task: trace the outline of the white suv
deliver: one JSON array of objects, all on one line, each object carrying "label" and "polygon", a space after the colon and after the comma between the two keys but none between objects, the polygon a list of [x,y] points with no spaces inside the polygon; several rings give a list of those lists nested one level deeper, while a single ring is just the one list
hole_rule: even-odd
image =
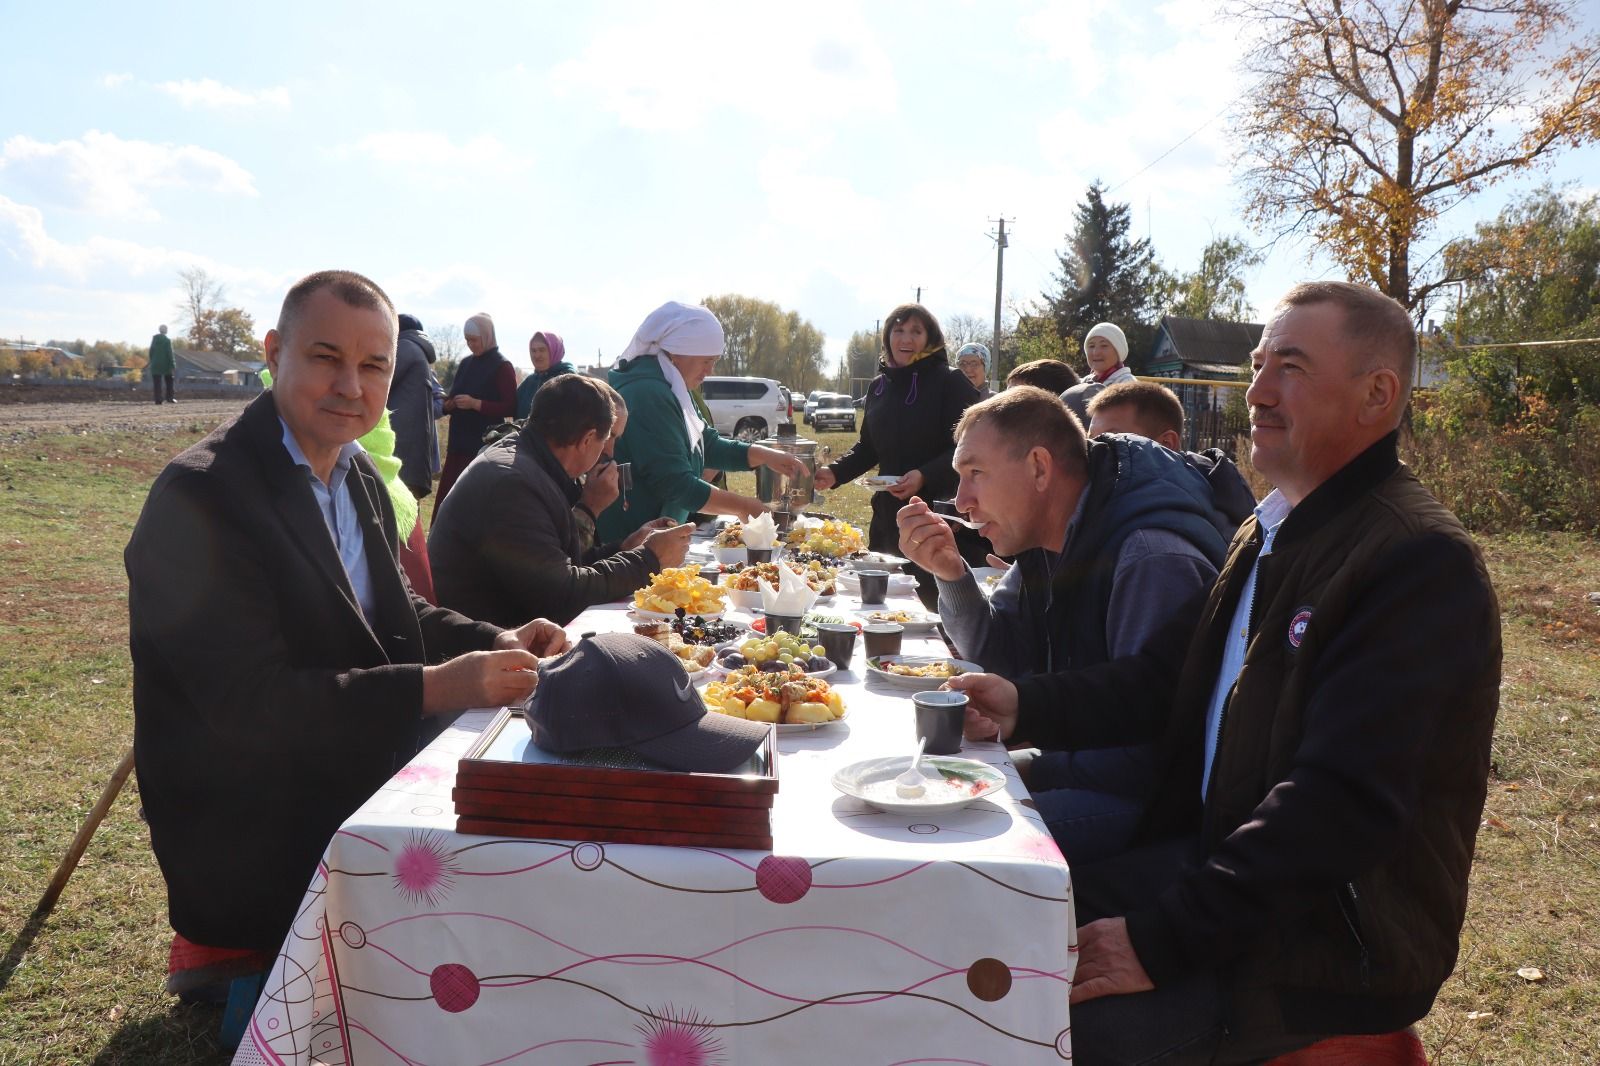
[{"label": "white suv", "polygon": [[715,429],[724,435],[750,441],[758,440],[772,433],[777,425],[792,422],[788,400],[777,380],[764,378],[710,376],[705,379],[701,387],[701,393],[712,415]]}]

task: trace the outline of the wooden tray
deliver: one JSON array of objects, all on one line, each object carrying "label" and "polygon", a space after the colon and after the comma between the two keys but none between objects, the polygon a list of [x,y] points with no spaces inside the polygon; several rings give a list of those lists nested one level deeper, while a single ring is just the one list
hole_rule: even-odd
[{"label": "wooden tray", "polygon": [[457,832],[465,834],[661,846],[687,846],[728,848],[771,852],[773,846],[772,836],[741,835],[719,832],[706,833],[653,829],[641,830],[501,820],[462,816],[457,819]]},{"label": "wooden tray", "polygon": [[460,760],[454,797],[458,832],[625,843],[701,845],[767,849],[771,847],[770,810],[778,785],[775,738],[772,730],[742,772],[721,774],[683,772],[651,768],[630,751],[585,752],[576,757],[546,753],[533,744],[520,710],[502,709]]}]

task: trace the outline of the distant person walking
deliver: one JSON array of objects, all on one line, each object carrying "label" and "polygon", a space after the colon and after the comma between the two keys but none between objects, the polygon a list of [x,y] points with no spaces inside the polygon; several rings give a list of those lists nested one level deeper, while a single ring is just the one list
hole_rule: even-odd
[{"label": "distant person walking", "polygon": [[155,404],[163,403],[162,388],[165,381],[165,403],[175,403],[174,388],[175,364],[172,343],[167,334],[168,327],[163,324],[152,338],[149,350],[148,365],[147,369],[152,385]]}]

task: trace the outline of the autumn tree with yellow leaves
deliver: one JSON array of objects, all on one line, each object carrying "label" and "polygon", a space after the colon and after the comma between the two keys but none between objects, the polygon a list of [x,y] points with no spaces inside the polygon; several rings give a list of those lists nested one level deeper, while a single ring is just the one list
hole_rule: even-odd
[{"label": "autumn tree with yellow leaves", "polygon": [[1547,160],[1560,150],[1600,139],[1600,37],[1575,35],[1575,3],[1547,0],[1243,0],[1233,8],[1258,34],[1243,63],[1251,82],[1235,119],[1246,190],[1246,217],[1281,235],[1311,235],[1354,279],[1370,282],[1412,309],[1437,287],[1455,281],[1437,251],[1416,263],[1413,253],[1430,237],[1442,212],[1499,180]]}]

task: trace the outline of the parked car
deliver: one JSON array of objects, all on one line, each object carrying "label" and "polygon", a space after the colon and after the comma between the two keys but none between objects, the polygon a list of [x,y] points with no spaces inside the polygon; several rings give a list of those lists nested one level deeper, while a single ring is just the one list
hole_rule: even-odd
[{"label": "parked car", "polygon": [[821,397],[826,394],[825,390],[817,389],[810,392],[807,397],[803,409],[803,422],[807,425],[812,424],[812,418],[818,402]]},{"label": "parked car", "polygon": [[713,417],[714,428],[722,434],[748,441],[758,440],[772,433],[777,425],[791,423],[790,404],[781,385],[774,379],[762,378],[710,376],[702,384],[701,393]]},{"label": "parked car", "polygon": [[811,418],[811,424],[819,431],[826,428],[842,429],[854,432],[857,427],[856,411],[849,396],[841,394],[823,394],[819,399]]}]

